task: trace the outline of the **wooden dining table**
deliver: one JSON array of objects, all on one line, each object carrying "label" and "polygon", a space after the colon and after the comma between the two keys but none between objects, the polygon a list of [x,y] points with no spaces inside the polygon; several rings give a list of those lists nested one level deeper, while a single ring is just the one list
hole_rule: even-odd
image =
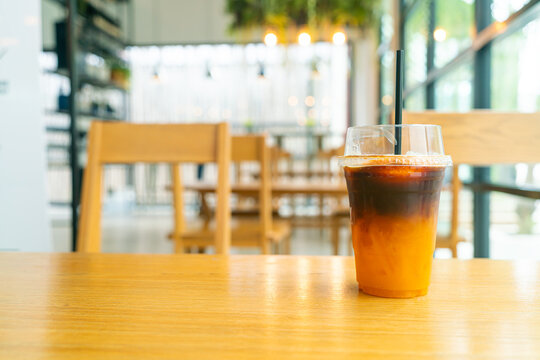
[{"label": "wooden dining table", "polygon": [[7,359],[349,359],[394,358],[419,359],[429,358],[540,359],[540,263],[528,261],[461,260],[434,260],[431,286],[427,296],[410,299],[391,299],[368,296],[358,291],[354,273],[354,260],[350,257],[271,256],[149,255],[54,253],[0,253],[0,359]]},{"label": "wooden dining table", "polygon": [[[276,181],[271,184],[272,197],[277,198],[281,198],[285,196],[315,196],[319,198],[320,216],[314,219],[318,222],[312,223],[306,222],[306,220],[314,220],[309,217],[298,217],[294,215],[289,219],[294,219],[294,225],[323,227],[326,226],[339,226],[339,222],[335,223],[335,219],[330,219],[330,222],[322,222],[323,206],[323,197],[329,197],[339,199],[348,195],[346,184],[343,182],[336,182],[326,181],[312,182]],[[184,190],[193,191],[200,193],[201,205],[201,213],[209,219],[211,216],[211,208],[208,204],[207,195],[215,193],[217,184],[201,182],[200,183],[188,184],[184,185]],[[248,182],[244,183],[235,183],[231,184],[231,193],[241,196],[248,197],[257,197],[260,190],[260,185],[256,182]],[[334,246],[334,254],[338,251],[337,246]]]},{"label": "wooden dining table", "polygon": [[[327,181],[313,182],[298,182],[290,181],[282,182],[273,182],[271,186],[273,196],[277,197],[287,195],[299,195],[346,196],[347,190],[345,182],[331,182]],[[231,184],[231,192],[243,196],[256,196],[260,189],[260,185],[254,181],[249,183],[237,183]],[[216,189],[216,185],[212,183],[196,183],[194,184],[188,184],[184,185],[184,190],[196,191],[204,195],[210,193],[214,193]]]}]

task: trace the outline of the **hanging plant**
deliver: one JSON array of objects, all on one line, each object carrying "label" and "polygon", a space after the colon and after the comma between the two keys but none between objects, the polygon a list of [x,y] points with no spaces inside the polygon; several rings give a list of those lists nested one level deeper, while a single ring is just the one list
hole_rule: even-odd
[{"label": "hanging plant", "polygon": [[228,13],[233,15],[233,20],[230,26],[233,30],[245,29],[254,27],[262,23],[264,16],[263,1],[257,0],[228,0],[226,10]]},{"label": "hanging plant", "polygon": [[[369,27],[374,24],[377,18],[378,0],[227,0],[226,12],[233,16],[230,28],[233,32],[242,32],[260,29],[265,30],[269,29],[280,34],[290,34],[299,29],[306,28],[313,34],[319,33],[324,36],[332,28],[360,29]],[[286,36],[286,40],[291,41],[290,36]]]}]

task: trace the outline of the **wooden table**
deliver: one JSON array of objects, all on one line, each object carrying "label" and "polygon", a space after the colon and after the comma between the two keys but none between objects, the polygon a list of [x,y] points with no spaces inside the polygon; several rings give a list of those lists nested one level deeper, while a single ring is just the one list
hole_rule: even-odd
[{"label": "wooden table", "polygon": [[[275,172],[274,175],[279,177],[296,178],[339,178],[344,176],[342,171],[334,171],[322,169],[316,169],[314,170],[280,170]],[[259,172],[252,173],[253,178],[257,179],[259,176]]]},{"label": "wooden table", "polygon": [[[310,195],[347,196],[347,189],[345,183],[330,182],[326,182],[321,182],[306,183],[284,182],[276,182],[272,183],[272,196],[297,195]],[[231,184],[231,192],[239,195],[248,196],[257,196],[260,187],[257,183]],[[200,183],[196,184],[188,184],[184,185],[184,190],[196,191],[204,195],[206,194],[215,192],[216,184]]]},{"label": "wooden table", "polygon": [[430,293],[425,297],[404,300],[376,298],[358,292],[354,277],[353,259],[346,257],[250,256],[78,254],[43,254],[1,253],[0,261],[0,359],[227,359],[262,358],[279,359],[406,358],[410,359],[431,358],[540,358],[540,263],[532,262],[435,260]]},{"label": "wooden table", "polygon": [[[297,216],[294,214],[290,218],[293,226],[308,227],[337,227],[338,232],[341,224],[338,218],[328,218],[329,221],[324,221],[323,210],[323,198],[326,196],[339,199],[339,198],[348,196],[347,188],[345,182],[333,182],[324,181],[320,182],[272,182],[272,197],[277,198],[285,196],[317,196],[319,199],[319,216]],[[215,193],[217,185],[208,183],[184,184],[184,190],[195,191],[201,195],[201,214],[207,218],[211,218],[211,209],[206,198],[208,194]],[[239,196],[252,197],[258,196],[260,188],[257,183],[236,183],[231,185],[231,192]],[[338,254],[339,239],[334,238],[333,241],[334,254]],[[348,207],[345,213],[348,220]],[[337,214],[341,214],[342,210],[338,210]],[[239,213],[233,209],[233,214]]]}]

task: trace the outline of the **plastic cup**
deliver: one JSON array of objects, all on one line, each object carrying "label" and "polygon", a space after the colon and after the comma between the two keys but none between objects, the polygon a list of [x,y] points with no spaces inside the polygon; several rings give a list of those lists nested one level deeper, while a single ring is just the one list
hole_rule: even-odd
[{"label": "plastic cup", "polygon": [[344,170],[350,202],[352,237],[355,259],[356,275],[360,290],[371,295],[396,298],[410,298],[427,294],[435,245],[439,201],[445,170],[452,164],[451,158],[444,153],[440,127],[435,125],[377,125],[353,127],[348,129],[344,156],[339,159]]}]

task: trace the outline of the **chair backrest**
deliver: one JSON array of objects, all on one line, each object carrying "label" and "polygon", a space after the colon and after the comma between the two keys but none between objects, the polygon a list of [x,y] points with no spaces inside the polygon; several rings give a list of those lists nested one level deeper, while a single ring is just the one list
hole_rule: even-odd
[{"label": "chair backrest", "polygon": [[[326,175],[332,177],[331,170],[331,160],[339,156],[344,156],[345,144],[342,144],[341,146],[334,148],[324,150],[320,150],[317,154],[317,158],[321,161],[323,168],[323,170],[325,170],[329,173]],[[342,172],[337,172],[340,173]]]},{"label": "chair backrest", "polygon": [[345,144],[343,144],[337,148],[333,148],[319,151],[318,155],[317,156],[321,158],[330,159],[339,156],[343,156],[344,154],[345,148]]},{"label": "chair backrest", "polygon": [[229,174],[231,147],[228,125],[224,123],[216,124],[154,124],[108,123],[93,121],[90,128],[87,152],[88,160],[84,174],[77,245],[77,252],[101,252],[101,233],[100,229],[102,186],[103,164],[168,163],[175,165],[185,162],[204,163],[213,162],[218,164],[217,211],[216,215],[217,229],[215,237],[216,253],[228,253],[230,245],[230,214],[229,199],[230,191]]},{"label": "chair backrest", "polygon": [[270,162],[270,150],[266,143],[266,135],[246,135],[244,136],[232,136],[232,148],[231,161],[235,163],[246,162],[258,162],[260,166],[260,174],[259,179],[260,183],[259,194],[259,212],[261,236],[266,236],[272,227],[271,183]]},{"label": "chair backrest", "polygon": [[445,153],[451,155],[455,164],[487,165],[493,164],[526,162],[524,163],[540,163],[540,113],[506,113],[482,110],[463,113],[443,113],[434,111],[416,112],[403,112],[403,122],[410,124],[434,124],[442,126],[442,131]]},{"label": "chair backrest", "polygon": [[286,171],[291,171],[292,164],[291,161],[291,154],[285,150],[276,145],[270,147],[270,156],[271,178],[275,180],[279,179],[280,175],[280,163],[283,159],[287,161],[287,167]]}]

